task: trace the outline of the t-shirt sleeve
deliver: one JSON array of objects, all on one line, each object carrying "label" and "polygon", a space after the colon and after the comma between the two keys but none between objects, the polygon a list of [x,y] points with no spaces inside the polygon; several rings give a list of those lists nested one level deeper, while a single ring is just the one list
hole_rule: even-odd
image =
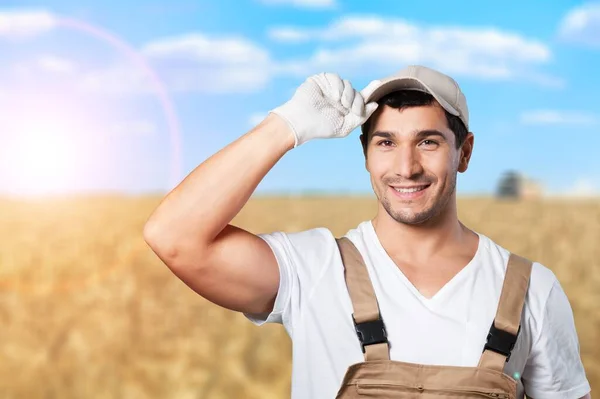
[{"label": "t-shirt sleeve", "polygon": [[536,399],[576,399],[585,396],[591,389],[581,360],[579,343],[574,321],[573,313],[568,299],[559,282],[555,280],[545,305],[541,327],[537,336],[534,340],[531,352],[524,369],[522,377],[524,388],[527,396]]},{"label": "t-shirt sleeve", "polygon": [[270,247],[277,261],[280,277],[279,286],[273,309],[270,313],[254,314],[244,312],[244,316],[254,324],[259,326],[268,323],[275,323],[284,325],[287,329],[290,325],[291,297],[293,294],[295,280],[297,275],[295,263],[289,251],[289,239],[286,233],[280,232],[276,232],[268,234],[258,234],[259,238],[263,239]]},{"label": "t-shirt sleeve", "polygon": [[304,305],[310,298],[313,290],[320,280],[326,267],[334,257],[337,249],[334,237],[328,229],[322,228],[316,228],[292,233],[277,232],[259,235],[270,247],[277,261],[280,275],[280,282],[273,309],[270,313],[262,314],[252,314],[244,313],[245,317],[258,326],[268,323],[282,324],[286,329],[289,335],[292,336],[294,322],[302,311]]}]

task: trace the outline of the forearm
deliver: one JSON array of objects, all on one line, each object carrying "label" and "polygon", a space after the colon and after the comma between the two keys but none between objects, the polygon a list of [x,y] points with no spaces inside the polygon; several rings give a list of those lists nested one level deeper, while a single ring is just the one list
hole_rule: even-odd
[{"label": "forearm", "polygon": [[197,248],[208,246],[239,212],[247,202],[259,184],[276,163],[294,146],[294,137],[284,121],[271,113],[262,123],[209,158],[197,167],[174,189],[163,199],[146,223],[144,234],[147,241],[152,241],[158,246],[172,247],[191,245]]}]

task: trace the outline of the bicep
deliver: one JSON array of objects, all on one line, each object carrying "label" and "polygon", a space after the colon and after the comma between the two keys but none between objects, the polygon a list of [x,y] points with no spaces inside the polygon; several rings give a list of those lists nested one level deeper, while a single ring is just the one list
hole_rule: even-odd
[{"label": "bicep", "polygon": [[523,383],[528,397],[562,398],[567,397],[579,398],[589,392],[589,385],[579,352],[579,343],[572,310],[569,301],[557,280],[551,290],[545,305],[539,334],[533,345],[531,352],[523,372]]},{"label": "bicep", "polygon": [[194,267],[181,267],[174,270],[175,274],[187,285],[204,298],[222,307],[239,312],[252,313],[262,313],[269,312],[272,308],[278,291],[280,280],[280,273],[276,257],[267,243],[258,236],[235,226],[228,225],[201,255],[202,259],[196,261],[202,266]]}]

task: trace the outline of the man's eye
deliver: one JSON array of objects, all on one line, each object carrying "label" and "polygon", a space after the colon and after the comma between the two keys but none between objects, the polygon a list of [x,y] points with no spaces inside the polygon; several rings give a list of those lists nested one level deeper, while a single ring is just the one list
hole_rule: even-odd
[{"label": "man's eye", "polygon": [[424,140],[422,143],[426,145],[438,145],[438,142],[437,142],[433,140]]},{"label": "man's eye", "polygon": [[389,140],[383,140],[379,142],[379,145],[385,145],[383,146],[390,145],[393,143]]}]

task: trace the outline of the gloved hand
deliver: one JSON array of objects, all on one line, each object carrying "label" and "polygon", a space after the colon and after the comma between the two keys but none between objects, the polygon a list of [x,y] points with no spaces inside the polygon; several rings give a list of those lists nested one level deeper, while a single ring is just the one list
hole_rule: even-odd
[{"label": "gloved hand", "polygon": [[357,127],[361,125],[368,119],[378,106],[376,102],[365,104],[364,99],[379,86],[380,81],[373,81],[360,93],[353,88],[348,80],[343,80],[335,73],[321,73],[312,76],[300,85],[290,100],[270,112],[278,115],[286,121],[295,137],[295,143],[294,148],[310,140],[320,138],[332,138],[345,137]]}]

